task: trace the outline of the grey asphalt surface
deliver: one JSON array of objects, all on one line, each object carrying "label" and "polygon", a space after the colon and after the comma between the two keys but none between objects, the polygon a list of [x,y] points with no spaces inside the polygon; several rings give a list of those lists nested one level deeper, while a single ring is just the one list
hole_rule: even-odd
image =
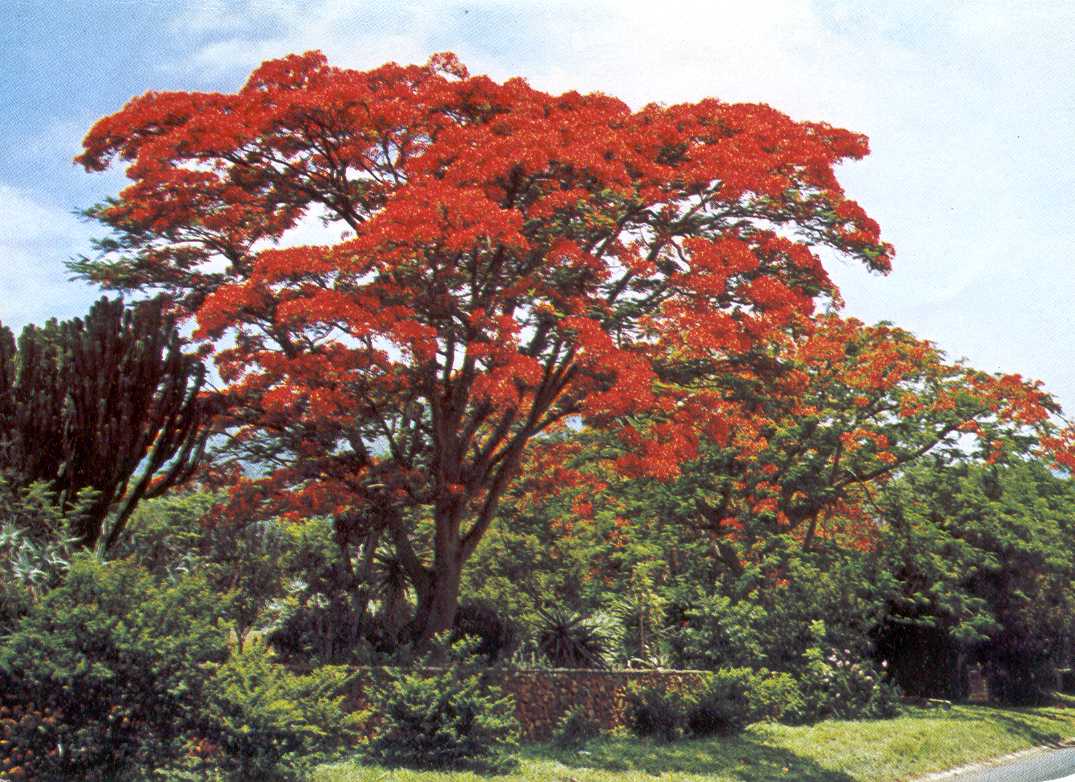
[{"label": "grey asphalt surface", "polygon": [[957,775],[945,776],[941,782],[1049,782],[1053,780],[1063,780],[1067,782],[1075,782],[1075,747],[1066,747],[1060,749],[1046,750],[1025,756],[1007,764],[986,769],[965,772]]}]

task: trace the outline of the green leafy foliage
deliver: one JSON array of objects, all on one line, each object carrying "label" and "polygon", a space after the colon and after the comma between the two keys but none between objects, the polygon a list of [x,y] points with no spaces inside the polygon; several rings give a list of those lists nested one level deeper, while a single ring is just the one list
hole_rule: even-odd
[{"label": "green leafy foliage", "polygon": [[748,724],[765,719],[795,724],[808,721],[808,704],[799,684],[791,674],[739,667],[721,669],[708,673],[701,686],[690,688],[632,685],[628,691],[626,718],[628,726],[636,735],[654,737],[664,741],[672,741],[685,736],[695,737],[728,736],[740,733]]},{"label": "green leafy foliage", "polygon": [[66,514],[47,483],[36,482],[22,488],[0,471],[0,633],[9,632],[24,614],[51,589],[59,585],[78,546],[78,539],[70,530],[71,521],[93,500],[88,493]]},{"label": "green leafy foliage", "polygon": [[371,692],[370,704],[377,716],[377,723],[370,747],[370,756],[385,764],[435,768],[464,768],[497,769],[511,764],[510,754],[517,744],[518,725],[515,719],[513,699],[485,680],[472,660],[461,660],[458,645],[455,664],[439,669],[397,669]]},{"label": "green leafy foliage", "polygon": [[369,619],[354,578],[335,541],[332,523],[318,516],[290,529],[292,538],[286,553],[276,564],[284,579],[284,595],[267,605],[267,637],[275,650],[285,659],[306,664],[370,663],[372,650],[363,635],[364,623]]},{"label": "green leafy foliage", "polygon": [[706,737],[716,735],[730,735],[741,732],[753,720],[754,712],[751,696],[756,676],[750,668],[730,668],[716,671],[708,677],[705,687],[692,694],[687,702],[685,718],[687,730],[693,737]]},{"label": "green leafy foliage", "polygon": [[786,672],[773,672],[761,671],[754,679],[750,693],[752,714],[758,719],[765,719],[790,724],[799,724],[807,721],[807,706],[799,684],[793,676]]},{"label": "green leafy foliage", "polygon": [[87,556],[74,561],[63,585],[46,594],[0,645],[0,673],[6,685],[5,694],[33,712],[47,715],[34,732],[24,735],[25,745],[6,748],[8,752],[31,752],[40,762],[40,776],[89,779],[115,779],[134,769],[153,769],[178,757],[187,734],[198,725],[211,670],[204,664],[223,661],[228,653],[227,628],[217,621],[217,602],[206,580],[194,576],[165,585],[128,562],[99,563]]},{"label": "green leafy foliage", "polygon": [[275,519],[239,525],[217,523],[212,511],[221,498],[218,493],[192,491],[174,494],[143,503],[133,516],[126,534],[115,548],[115,556],[128,558],[160,577],[179,578],[188,573],[197,572],[204,576],[220,596],[221,615],[231,622],[241,651],[251,631],[269,622],[269,606],[284,597],[288,558],[298,546],[294,532]]},{"label": "green leafy foliage", "polygon": [[657,686],[645,686],[633,685],[628,688],[625,716],[625,721],[632,732],[641,737],[651,737],[667,742],[676,740],[682,736],[686,727],[686,711],[687,703],[682,693]]},{"label": "green leafy foliage", "polygon": [[1038,462],[1013,460],[1010,464],[953,466],[946,469],[911,469],[885,492],[887,569],[899,575],[890,621],[880,638],[882,653],[894,662],[894,670],[909,689],[920,691],[916,679],[926,652],[936,659],[935,649],[898,642],[909,635],[902,626],[919,626],[947,638],[951,661],[982,662],[994,697],[1003,702],[1024,704],[1044,701],[1054,685],[1053,669],[1063,650],[1063,642],[1075,629],[1075,562],[1070,555],[1072,534],[1075,530],[1075,485]]},{"label": "green leafy foliage", "polygon": [[342,707],[342,690],[348,675],[340,668],[322,667],[309,674],[297,674],[272,661],[267,649],[262,644],[254,644],[216,668],[205,689],[205,699],[199,711],[200,726],[192,755],[201,766],[221,771],[237,779],[284,780],[299,778],[317,764],[336,756],[354,737],[358,715],[347,715]]},{"label": "green leafy foliage", "polygon": [[167,779],[289,779],[340,750],[353,733],[354,721],[341,707],[344,673],[328,667],[301,676],[273,662],[261,643],[229,657],[228,625],[220,620],[221,598],[202,574],[155,576],[127,559],[103,564],[87,556],[77,557],[66,580],[35,605],[0,646],[0,670],[6,704],[0,713],[7,766],[19,763],[35,777],[105,780],[155,774]]},{"label": "green leafy foliage", "polygon": [[484,657],[487,662],[491,664],[508,659],[519,645],[521,629],[517,622],[501,613],[490,600],[474,600],[462,603],[457,611],[452,634],[454,640],[469,638],[477,639],[475,653]]},{"label": "green leafy foliage", "polygon": [[667,667],[666,648],[668,598],[658,586],[657,581],[663,569],[660,561],[632,562],[623,593],[617,594],[608,601],[608,611],[619,621],[622,656],[628,659],[629,664],[641,664],[656,667]]},{"label": "green leafy foliage", "polygon": [[602,731],[600,724],[592,717],[586,708],[580,705],[576,705],[567,711],[561,718],[557,725],[553,738],[553,743],[562,748],[579,748],[585,745],[588,741],[601,735]]},{"label": "green leafy foliage", "polygon": [[765,659],[760,630],[767,616],[765,608],[749,600],[733,601],[727,595],[702,593],[696,595],[694,602],[684,610],[682,623],[673,637],[676,665],[686,668],[712,670],[725,666],[756,664]]}]

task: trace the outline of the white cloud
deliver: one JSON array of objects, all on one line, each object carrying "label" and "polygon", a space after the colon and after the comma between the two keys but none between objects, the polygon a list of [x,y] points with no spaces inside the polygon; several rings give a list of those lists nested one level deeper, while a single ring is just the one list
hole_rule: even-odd
[{"label": "white cloud", "polygon": [[46,160],[70,163],[81,150],[81,140],[86,134],[95,119],[89,115],[77,118],[69,117],[55,120],[43,128],[21,140],[19,144],[10,149],[7,154],[28,162],[36,162]]},{"label": "white cloud", "polygon": [[210,80],[230,76],[242,76],[266,59],[317,49],[326,50],[337,64],[368,67],[392,60],[403,62],[424,62],[431,53],[423,47],[436,18],[425,12],[417,2],[355,4],[330,0],[308,3],[291,0],[246,0],[236,3],[222,3],[218,6],[190,3],[173,21],[172,27],[180,34],[211,39],[197,46],[188,60],[170,65],[169,70],[188,72],[192,69],[204,79]]},{"label": "white cloud", "polygon": [[35,200],[22,190],[0,183],[0,235],[4,242],[35,242],[53,239],[67,240],[79,234],[81,226],[73,215],[65,214],[55,207],[43,204]]},{"label": "white cloud", "polygon": [[42,322],[51,317],[67,318],[83,314],[98,294],[88,286],[71,283],[63,261],[87,249],[93,230],[63,208],[37,199],[25,191],[0,183],[0,268],[0,322],[16,331],[31,322]]}]

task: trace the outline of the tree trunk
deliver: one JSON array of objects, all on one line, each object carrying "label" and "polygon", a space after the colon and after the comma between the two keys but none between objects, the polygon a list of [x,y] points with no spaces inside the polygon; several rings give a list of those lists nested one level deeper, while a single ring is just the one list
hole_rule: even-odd
[{"label": "tree trunk", "polygon": [[451,550],[436,558],[428,589],[420,593],[415,619],[416,643],[420,645],[427,643],[437,634],[452,627],[458,607],[462,568],[462,560],[458,547],[453,546]]}]

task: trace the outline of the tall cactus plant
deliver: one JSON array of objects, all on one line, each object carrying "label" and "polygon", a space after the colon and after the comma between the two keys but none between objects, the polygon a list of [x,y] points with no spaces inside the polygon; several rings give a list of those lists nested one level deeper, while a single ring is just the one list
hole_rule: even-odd
[{"label": "tall cactus plant", "polygon": [[204,383],[204,367],[196,357],[183,352],[181,337],[161,298],[126,307],[121,300],[100,299],[84,318],[25,327],[16,344],[11,331],[0,324],[0,467],[26,482],[45,481],[52,485],[61,503],[70,508],[83,489],[94,489],[97,498],[75,522],[74,531],[83,546],[108,548],[117,540],[137,502],[159,494],[189,476],[204,451],[208,430],[209,409],[201,393]]}]

